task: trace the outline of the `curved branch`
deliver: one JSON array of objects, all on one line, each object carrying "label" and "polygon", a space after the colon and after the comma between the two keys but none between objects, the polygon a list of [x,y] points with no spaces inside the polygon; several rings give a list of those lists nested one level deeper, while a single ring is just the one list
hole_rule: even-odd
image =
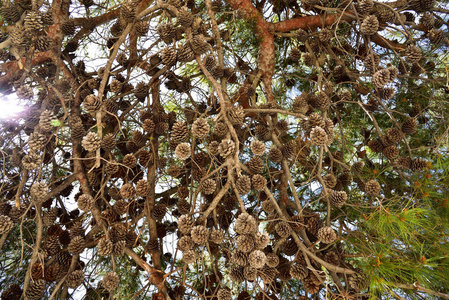
[{"label": "curved branch", "polygon": [[227,0],[226,2],[234,9],[244,12],[246,18],[250,21],[254,21],[257,34],[260,39],[259,46],[258,67],[262,74],[262,82],[264,83],[267,100],[274,103],[275,101],[272,89],[272,78],[274,73],[275,61],[275,49],[273,32],[274,34],[274,29],[271,23],[267,22],[263,16],[249,0]]}]

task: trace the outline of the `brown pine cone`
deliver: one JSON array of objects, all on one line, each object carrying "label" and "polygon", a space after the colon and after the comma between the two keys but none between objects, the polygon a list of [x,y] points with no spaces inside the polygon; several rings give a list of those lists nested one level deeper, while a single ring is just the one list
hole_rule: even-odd
[{"label": "brown pine cone", "polygon": [[337,237],[335,230],[328,226],[326,226],[319,229],[317,235],[318,239],[323,243],[329,244],[335,241]]},{"label": "brown pine cone", "polygon": [[242,175],[236,180],[235,184],[237,191],[240,195],[244,195],[248,193],[251,189],[251,181],[248,175]]},{"label": "brown pine cone", "polygon": [[120,281],[119,277],[116,272],[108,272],[104,277],[102,281],[102,286],[107,290],[111,292],[118,287],[118,285]]},{"label": "brown pine cone", "polygon": [[379,183],[374,179],[368,180],[370,181],[365,182],[365,190],[366,194],[371,195],[377,195],[380,193],[381,187]]},{"label": "brown pine cone", "polygon": [[104,237],[105,238],[100,239],[100,240],[97,245],[98,250],[98,254],[101,256],[108,256],[112,253],[113,249],[113,243],[108,239]]}]

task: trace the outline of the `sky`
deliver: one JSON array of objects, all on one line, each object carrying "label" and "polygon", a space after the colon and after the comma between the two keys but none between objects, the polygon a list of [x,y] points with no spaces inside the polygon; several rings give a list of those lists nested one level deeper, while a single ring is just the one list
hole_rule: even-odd
[{"label": "sky", "polygon": [[24,107],[19,104],[19,101],[14,93],[10,95],[4,96],[0,96],[0,119],[2,120],[12,118],[14,117],[24,109]]}]

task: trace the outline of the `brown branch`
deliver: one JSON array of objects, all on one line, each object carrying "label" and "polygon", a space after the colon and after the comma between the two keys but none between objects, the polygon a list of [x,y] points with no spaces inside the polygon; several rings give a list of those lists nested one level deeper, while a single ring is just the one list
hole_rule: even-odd
[{"label": "brown branch", "polygon": [[250,0],[227,0],[226,2],[235,10],[239,9],[240,11],[244,12],[246,18],[251,21],[255,21],[255,26],[256,32],[260,40],[259,43],[259,48],[258,67],[262,74],[262,81],[265,86],[265,90],[268,101],[274,103],[275,101],[272,89],[272,78],[274,73],[275,61],[275,46],[273,32],[274,34],[274,29],[271,23],[267,22],[263,16],[251,2]]},{"label": "brown branch", "polygon": [[410,289],[419,291],[439,297],[441,297],[445,299],[449,299],[449,294],[438,292],[421,286],[417,283],[411,284],[407,284],[395,283],[394,282],[393,287],[396,287],[406,289]]},{"label": "brown branch", "polygon": [[163,292],[166,296],[167,294],[167,290],[164,284],[164,272],[150,265],[131,249],[127,247],[125,247],[125,253],[131,257],[137,264],[149,274],[149,283],[157,286],[158,290]]},{"label": "brown branch", "polygon": [[[337,13],[333,14],[319,15],[311,16],[307,16],[296,18],[294,18],[273,24],[274,30],[277,32],[289,32],[294,30],[301,29],[307,30],[312,28],[328,26],[333,25],[340,17],[342,13]],[[344,12],[342,18],[343,21],[351,21],[355,19],[354,15],[348,12]]]},{"label": "brown branch", "polygon": [[23,291],[23,295],[25,295],[25,299],[27,299],[26,292],[30,284],[31,274],[32,268],[33,266],[36,262],[38,258],[38,254],[43,237],[43,226],[41,214],[42,214],[41,207],[39,203],[37,206],[36,204],[36,230],[37,230],[35,243],[33,247],[33,251],[26,274],[24,282]]}]

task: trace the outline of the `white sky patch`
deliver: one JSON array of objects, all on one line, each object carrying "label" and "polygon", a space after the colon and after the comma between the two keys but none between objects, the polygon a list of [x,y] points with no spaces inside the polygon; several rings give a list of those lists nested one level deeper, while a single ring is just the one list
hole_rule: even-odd
[{"label": "white sky patch", "polygon": [[22,105],[21,105],[15,94],[11,94],[11,95],[4,96],[0,96],[0,119],[2,120],[14,118],[18,117],[19,113],[21,112],[26,108]]}]

